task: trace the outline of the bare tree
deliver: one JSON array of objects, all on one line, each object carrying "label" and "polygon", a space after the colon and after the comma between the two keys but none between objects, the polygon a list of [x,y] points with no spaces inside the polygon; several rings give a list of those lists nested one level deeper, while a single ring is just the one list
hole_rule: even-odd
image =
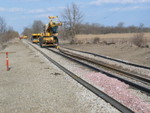
[{"label": "bare tree", "polygon": [[117,26],[117,27],[122,28],[124,27],[124,22],[119,22]]},{"label": "bare tree", "polygon": [[140,32],[138,33],[136,33],[132,39],[132,43],[137,46],[140,47],[149,47],[147,43],[147,39],[144,37],[144,33]]},{"label": "bare tree", "polygon": [[143,32],[144,26],[144,24],[142,23],[140,23],[138,32]]},{"label": "bare tree", "polygon": [[79,25],[81,24],[83,17],[83,15],[80,10],[78,6],[74,3],[72,4],[71,5],[66,7],[63,12],[62,15],[62,17],[65,23],[64,24],[65,33],[67,34],[64,34],[68,37],[70,37],[72,41],[74,41],[75,35],[78,34],[79,34],[80,30],[80,29]]},{"label": "bare tree", "polygon": [[0,33],[3,33],[7,31],[6,23],[4,19],[5,18],[0,17]]},{"label": "bare tree", "polygon": [[43,22],[39,20],[35,20],[33,23],[32,28],[32,32],[35,33],[39,33],[43,31],[43,26],[44,26]]},{"label": "bare tree", "polygon": [[5,42],[6,42],[14,38],[18,37],[19,33],[18,35],[18,32],[14,31],[12,27],[7,25],[4,19],[5,18],[0,17],[0,42],[1,48],[0,49],[4,47],[2,46],[5,46]]},{"label": "bare tree", "polygon": [[22,35],[27,35],[25,36],[32,37],[30,36],[34,33],[39,33],[43,32],[43,26],[44,26],[43,22],[39,20],[35,20],[32,25],[31,27],[25,27],[22,33]]},{"label": "bare tree", "polygon": [[22,35],[26,35],[26,36],[30,37],[32,33],[32,29],[30,28],[26,28],[28,27],[24,28],[24,32],[23,30]]}]

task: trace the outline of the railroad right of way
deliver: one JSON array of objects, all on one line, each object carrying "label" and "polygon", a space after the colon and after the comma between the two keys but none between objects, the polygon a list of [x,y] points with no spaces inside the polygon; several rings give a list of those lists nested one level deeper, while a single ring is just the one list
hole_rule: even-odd
[{"label": "railroad right of way", "polygon": [[38,52],[34,49],[28,45],[26,45],[16,38],[9,43],[5,49],[0,52],[8,51],[10,52],[14,51],[15,53],[9,55],[10,66],[10,70],[6,71],[5,63],[5,59],[6,55],[4,54],[0,54],[0,109],[0,113],[94,113],[98,112],[111,113],[119,113],[119,111],[112,106],[110,104],[99,98],[94,94],[76,82],[70,77],[51,63]]},{"label": "railroad right of way", "polygon": [[[108,84],[102,84],[105,86],[99,87],[101,86],[97,85],[99,83],[93,83],[97,88],[103,90],[101,91],[106,90],[107,90],[112,87],[111,86],[111,84],[110,85],[109,82],[112,83],[111,82],[111,81],[113,82],[115,81],[117,85],[117,83],[121,85],[120,86],[112,86],[113,87],[116,88],[109,91],[113,93],[115,94],[113,95],[118,95],[114,98],[116,99],[120,98],[118,101],[122,101],[121,98],[123,98],[124,98],[124,102],[122,103],[126,104],[124,105],[129,104],[130,108],[131,108],[135,111],[139,110],[140,107],[143,106],[142,109],[145,105],[145,109],[143,110],[148,110],[148,107],[146,107],[150,105],[146,102],[143,101],[146,100],[147,97],[144,95],[139,93],[138,95],[140,96],[136,96],[136,95],[136,91],[135,90],[133,91],[135,94],[132,94],[132,93],[129,88],[128,90],[128,85],[126,85],[123,83],[115,79],[110,78],[106,78],[111,80],[107,81],[109,80],[107,80],[106,83],[108,83]],[[89,81],[88,79],[91,77],[92,76],[89,76],[90,75],[95,74],[93,75],[96,77],[95,75],[98,74],[99,77],[100,75],[100,73],[99,73],[93,74],[96,73],[92,71],[91,72],[84,67],[82,66],[78,66],[78,64],[72,62],[49,51],[44,48],[40,48],[39,46],[35,45],[33,46],[39,49],[46,54],[52,58],[56,61],[60,63],[61,65],[65,66],[65,68],[69,69],[69,70],[74,72],[85,80],[87,81],[88,80],[89,83],[90,83],[94,82],[90,80],[92,79],[102,79],[100,78],[91,78]],[[130,102],[132,98],[132,102],[128,103],[129,100],[128,100],[130,97]],[[110,87],[107,89],[106,86],[108,85]],[[124,88],[122,91],[121,87],[125,87]],[[141,96],[143,99],[138,98]],[[86,77],[88,76],[90,77],[88,78]],[[135,109],[134,107],[135,105],[136,107]],[[120,92],[117,91],[120,90]],[[86,76],[84,75],[88,75],[87,76]],[[105,76],[104,79],[105,81]],[[140,102],[141,104],[138,103]],[[128,96],[129,98],[127,98]],[[126,101],[125,99],[126,97]],[[127,94],[124,94],[125,93]],[[135,100],[137,101],[134,101]],[[133,106],[133,109],[132,107]]]}]

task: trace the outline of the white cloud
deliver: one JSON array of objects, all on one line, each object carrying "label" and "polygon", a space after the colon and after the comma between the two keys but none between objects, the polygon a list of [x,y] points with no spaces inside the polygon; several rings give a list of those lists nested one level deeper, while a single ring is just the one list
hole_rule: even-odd
[{"label": "white cloud", "polygon": [[30,10],[30,9],[16,8],[6,8],[0,7],[0,12],[14,12],[12,13],[18,12],[31,13],[43,13],[51,11],[53,11],[53,9],[52,8],[38,9],[34,9]]},{"label": "white cloud", "polygon": [[19,8],[2,8],[1,6],[0,11],[1,12],[23,12],[24,10],[25,9]]},{"label": "white cloud", "polygon": [[47,11],[52,11],[54,9],[50,8],[47,8]]},{"label": "white cloud", "polygon": [[89,3],[93,5],[98,5],[102,4],[106,3],[104,4],[113,3],[150,3],[150,0],[95,0]]},{"label": "white cloud", "polygon": [[14,0],[12,1],[19,2],[37,2],[41,0]]},{"label": "white cloud", "polygon": [[4,8],[0,8],[0,12],[3,12],[7,9]]},{"label": "white cloud", "polygon": [[58,9],[64,10],[66,7],[58,7]]},{"label": "white cloud", "polygon": [[36,13],[34,14],[40,13],[38,14],[47,13],[49,12],[52,13],[55,11],[57,10],[55,9],[59,10],[63,10],[65,8],[63,7],[52,7],[44,8],[34,9],[30,9],[16,8],[6,8],[0,7],[0,12],[4,12],[8,13],[6,12],[10,13],[8,12],[12,13],[11,12],[15,13],[20,12],[28,14],[33,14]]},{"label": "white cloud", "polygon": [[119,10],[124,11],[134,10],[141,9],[150,9],[150,7],[137,6],[132,6],[134,7],[129,7],[121,8],[123,7],[118,8],[120,7],[116,8],[112,8],[111,11],[121,11]]},{"label": "white cloud", "polygon": [[34,10],[29,10],[28,13],[43,13],[47,11],[43,9],[36,9]]},{"label": "white cloud", "polygon": [[51,15],[49,14],[41,14],[36,16],[38,17],[36,18],[47,18]]},{"label": "white cloud", "polygon": [[23,12],[25,10],[21,8],[11,8],[6,11],[11,12]]},{"label": "white cloud", "polygon": [[[43,13],[50,12],[51,10],[51,12],[55,10],[57,8],[55,7],[56,8],[51,7],[49,8],[39,9],[29,10],[28,13]],[[60,9],[58,6],[57,9]]]}]

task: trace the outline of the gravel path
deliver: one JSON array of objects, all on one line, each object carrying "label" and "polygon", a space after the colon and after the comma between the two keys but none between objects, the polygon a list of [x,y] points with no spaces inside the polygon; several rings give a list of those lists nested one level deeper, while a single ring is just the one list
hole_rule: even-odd
[{"label": "gravel path", "polygon": [[119,112],[108,103],[103,100],[99,98],[94,94],[89,91],[76,82],[75,81],[52,64],[48,62],[45,58],[35,51],[28,46],[25,45],[17,39],[12,41],[7,48],[2,51],[13,51],[17,52],[9,55],[11,69],[7,72],[5,68],[5,54],[0,54],[0,81],[0,113],[117,113]]}]

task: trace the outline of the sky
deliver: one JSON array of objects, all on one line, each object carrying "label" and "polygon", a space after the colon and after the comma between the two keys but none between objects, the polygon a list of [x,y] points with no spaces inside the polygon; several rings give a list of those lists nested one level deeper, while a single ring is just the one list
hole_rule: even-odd
[{"label": "sky", "polygon": [[34,20],[40,20],[46,24],[49,20],[48,21],[48,16],[60,16],[59,20],[62,20],[61,15],[66,7],[71,4],[74,3],[78,5],[80,10],[83,14],[83,23],[98,23],[105,26],[116,26],[119,22],[123,22],[124,26],[128,26],[133,25],[138,26],[142,23],[143,23],[145,27],[150,27],[150,0],[0,0],[0,16],[4,18],[7,24],[20,33],[22,33],[25,27],[31,27],[33,23]]}]

